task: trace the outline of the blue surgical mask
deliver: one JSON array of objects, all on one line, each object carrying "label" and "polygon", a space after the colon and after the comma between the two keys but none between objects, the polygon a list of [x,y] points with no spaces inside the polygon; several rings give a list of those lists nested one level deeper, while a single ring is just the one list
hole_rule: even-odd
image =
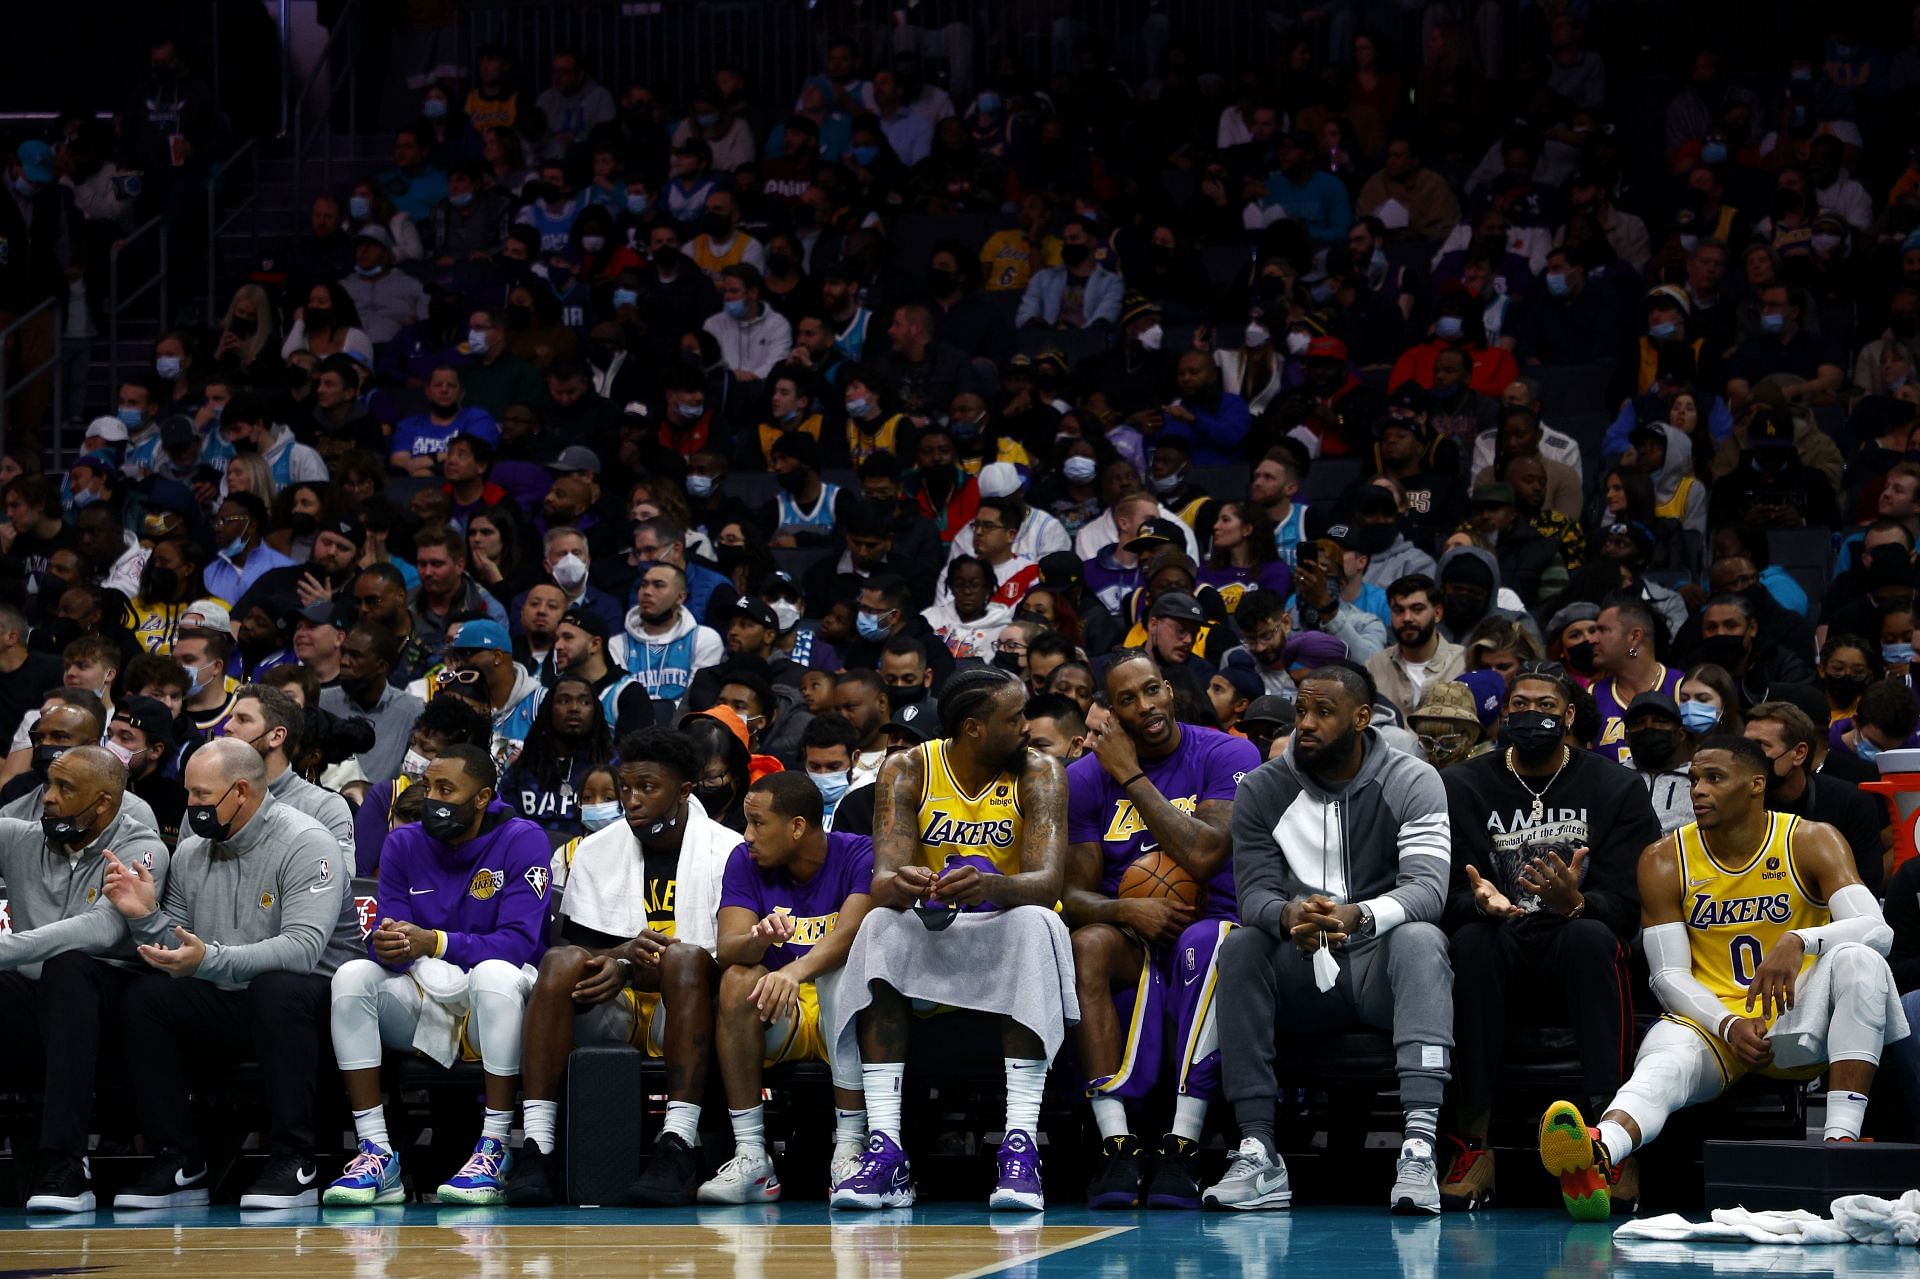
[{"label": "blue surgical mask", "polygon": [[1460,317],[1451,315],[1444,315],[1435,320],[1435,333],[1439,338],[1449,341],[1458,339],[1463,331],[1463,323]]},{"label": "blue surgical mask", "polygon": [[425,118],[431,120],[437,120],[444,119],[448,113],[448,103],[442,99],[428,99],[422,105],[422,113]]},{"label": "blue surgical mask", "polygon": [[700,127],[710,129],[719,123],[720,115],[716,112],[704,112],[696,114],[695,119]]},{"label": "blue surgical mask", "polygon": [[1648,325],[1648,336],[1655,341],[1666,341],[1674,337],[1678,330],[1677,322],[1664,321]]},{"label": "blue surgical mask", "polygon": [[1550,272],[1545,275],[1544,279],[1549,294],[1557,298],[1567,296],[1571,290],[1570,278],[1563,272]]},{"label": "blue surgical mask", "polygon": [[1702,162],[1708,165],[1715,165],[1725,162],[1728,157],[1728,149],[1724,143],[1710,141],[1703,144],[1701,155]]},{"label": "blue surgical mask", "polygon": [[73,494],[70,503],[70,508],[77,511],[92,505],[98,501],[101,495],[96,491],[89,491],[77,492]]},{"label": "blue surgical mask", "polygon": [[1865,737],[1864,733],[1856,733],[1854,752],[1857,758],[1864,762],[1872,762],[1882,753],[1880,748],[1871,741]]},{"label": "blue surgical mask", "polygon": [[1097,464],[1095,459],[1082,456],[1071,456],[1062,463],[1062,470],[1066,478],[1071,482],[1077,484],[1091,483],[1097,472]]},{"label": "blue surgical mask", "polygon": [[1722,715],[1719,709],[1703,701],[1695,700],[1680,704],[1681,722],[1686,731],[1697,736],[1706,734],[1720,722]]},{"label": "blue surgical mask", "polygon": [[850,773],[846,771],[825,773],[808,773],[809,778],[820,792],[824,804],[829,811],[836,805],[850,787]]},{"label": "blue surgical mask", "polygon": [[610,825],[623,816],[622,805],[616,800],[599,803],[580,804],[579,812],[583,825],[588,832],[596,832]]},{"label": "blue surgical mask", "polygon": [[472,354],[483,355],[487,353],[488,349],[487,331],[479,329],[470,329],[467,336],[469,349]]},{"label": "blue surgical mask", "polygon": [[357,276],[365,278],[370,278],[381,274],[383,268],[379,265],[369,266],[356,265],[354,269]]},{"label": "blue surgical mask", "polygon": [[711,495],[715,487],[715,477],[697,474],[690,474],[687,479],[686,485],[689,496],[700,498],[705,498]]},{"label": "blue surgical mask", "polygon": [[646,214],[650,206],[649,197],[643,193],[629,192],[625,198],[625,206],[628,212],[636,216],[642,216]]},{"label": "blue surgical mask", "polygon": [[348,208],[350,217],[356,220],[364,220],[371,214],[371,203],[370,198],[358,195],[349,197]]},{"label": "blue surgical mask", "polygon": [[183,362],[180,357],[172,356],[158,356],[155,361],[155,371],[161,378],[171,381],[178,378],[182,370]]},{"label": "blue surgical mask", "polygon": [[474,199],[474,192],[469,191],[449,195],[449,200],[454,208],[465,208],[471,205]]},{"label": "blue surgical mask", "polygon": [[865,398],[851,398],[846,401],[846,409],[849,415],[856,417],[864,417],[871,407],[871,402]]},{"label": "blue surgical mask", "polygon": [[1909,664],[1914,660],[1915,648],[1911,642],[1900,643],[1882,644],[1882,659],[1885,664]]},{"label": "blue surgical mask", "polygon": [[861,638],[871,641],[886,639],[891,633],[891,627],[879,616],[862,611],[857,614],[857,629]]},{"label": "blue surgical mask", "polygon": [[205,667],[189,666],[183,666],[191,681],[190,686],[185,696],[189,700],[204,690],[210,682],[211,678],[205,671]]},{"label": "blue surgical mask", "polygon": [[855,163],[863,167],[870,166],[877,158],[879,154],[879,147],[871,145],[867,146],[855,146],[850,149],[849,154]]},{"label": "blue surgical mask", "polygon": [[677,405],[677,412],[680,417],[689,421],[697,420],[706,413],[704,403],[695,403],[683,402]]},{"label": "blue surgical mask", "polygon": [[615,289],[612,294],[613,305],[617,308],[628,306],[637,306],[638,300],[637,291],[630,289]]},{"label": "blue surgical mask", "polygon": [[116,410],[116,418],[131,431],[140,429],[144,424],[145,420],[143,412],[136,408],[122,407]]},{"label": "blue surgical mask", "polygon": [[729,317],[738,320],[744,320],[748,317],[749,305],[745,299],[734,299],[724,302],[724,310]]},{"label": "blue surgical mask", "polygon": [[1772,313],[1767,313],[1760,316],[1760,325],[1763,331],[1771,335],[1777,335],[1783,332],[1786,317],[1782,314]]},{"label": "blue surgical mask", "polygon": [[246,546],[248,538],[244,535],[237,537],[221,548],[220,553],[230,560],[242,553]]}]

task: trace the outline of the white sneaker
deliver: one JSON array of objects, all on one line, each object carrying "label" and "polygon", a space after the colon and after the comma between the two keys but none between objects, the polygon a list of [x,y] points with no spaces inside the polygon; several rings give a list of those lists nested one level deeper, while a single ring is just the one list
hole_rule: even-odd
[{"label": "white sneaker", "polygon": [[1215,1210],[1228,1209],[1242,1211],[1284,1209],[1290,1206],[1291,1194],[1288,1172],[1283,1160],[1269,1157],[1264,1146],[1256,1138],[1246,1138],[1240,1144],[1234,1158],[1222,1180],[1206,1190],[1202,1197],[1203,1207]]},{"label": "white sneaker", "polygon": [[830,1186],[837,1186],[851,1177],[859,1168],[865,1150],[864,1141],[847,1141],[835,1145],[830,1163]]},{"label": "white sneaker", "polygon": [[781,1186],[772,1160],[764,1150],[738,1154],[723,1165],[716,1175],[698,1188],[697,1201],[703,1204],[740,1205],[778,1201],[781,1193]]}]

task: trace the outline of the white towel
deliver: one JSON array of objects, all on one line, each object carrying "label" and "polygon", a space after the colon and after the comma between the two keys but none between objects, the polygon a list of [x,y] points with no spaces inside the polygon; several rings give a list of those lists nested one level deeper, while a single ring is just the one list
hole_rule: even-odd
[{"label": "white towel", "polygon": [[409,967],[409,974],[425,996],[416,1025],[412,1047],[444,1067],[451,1067],[459,1058],[461,1024],[469,1009],[469,972],[441,959],[421,956]]},{"label": "white towel", "polygon": [[1626,1223],[1613,1232],[1616,1241],[1709,1242],[1816,1245],[1855,1243],[1913,1245],[1920,1242],[1920,1190],[1908,1191],[1895,1201],[1864,1195],[1841,1197],[1830,1204],[1831,1219],[1805,1211],[1750,1211],[1743,1208],[1713,1210],[1709,1222],[1694,1223],[1675,1213]]}]

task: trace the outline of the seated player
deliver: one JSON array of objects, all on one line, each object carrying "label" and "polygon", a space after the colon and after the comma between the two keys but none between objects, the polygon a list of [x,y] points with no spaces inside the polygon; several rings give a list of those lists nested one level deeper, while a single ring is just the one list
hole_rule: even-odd
[{"label": "seated player", "polygon": [[1223,1076],[1243,1138],[1225,1177],[1203,1194],[1204,1206],[1244,1210],[1288,1207],[1291,1201],[1290,1179],[1274,1145],[1276,1028],[1298,1033],[1365,1025],[1392,1031],[1405,1127],[1389,1204],[1395,1213],[1437,1214],[1441,1208],[1435,1158],[1436,1127],[1452,1043],[1453,989],[1445,935],[1438,929],[1450,868],[1446,795],[1433,766],[1389,747],[1371,722],[1375,692],[1370,675],[1353,663],[1335,660],[1301,677],[1295,730],[1286,752],[1249,775],[1237,793],[1231,822],[1241,927],[1227,936],[1220,955]]},{"label": "seated player", "polygon": [[554,1202],[551,1161],[556,1146],[560,1089],[569,1055],[576,1045],[632,1044],[667,1063],[668,1101],[665,1124],[644,1174],[629,1194],[644,1205],[690,1205],[699,1186],[698,1125],[714,1030],[716,920],[724,866],[739,837],[710,818],[693,795],[699,772],[694,748],[681,733],[651,726],[628,734],[618,742],[618,779],[625,819],[579,841],[553,859],[563,941],[543,957],[526,1012],[522,1066],[524,1142],[509,1179],[507,1201],[514,1206],[540,1206]]},{"label": "seated player", "polygon": [[857,1171],[832,1188],[832,1207],[874,1209],[912,1205],[915,1194],[907,1159],[900,1145],[902,1092],[913,1000],[998,1015],[1008,1088],[1005,1130],[990,1208],[1040,1211],[1045,1207],[1035,1135],[1048,1065],[1078,1017],[1069,933],[1053,909],[1064,886],[1066,784],[1060,761],[1027,748],[1024,683],[1017,674],[999,667],[975,667],[950,676],[937,702],[942,736],[892,756],[881,765],[876,798],[872,905],[849,954],[832,1032],[837,1037],[858,1016],[864,1091],[871,1133]]},{"label": "seated player", "polygon": [[716,958],[723,967],[717,1017],[716,1044],[736,1142],[736,1155],[697,1192],[701,1203],[734,1204],[776,1201],[782,1189],[765,1145],[762,1067],[800,1060],[828,1061],[834,1078],[836,1129],[831,1165],[833,1184],[853,1173],[867,1137],[857,1040],[850,1023],[836,1043],[824,1039],[823,1026],[831,1023],[843,964],[869,905],[873,871],[872,841],[869,837],[825,831],[822,793],[805,773],[779,771],[754,782],[744,800],[745,840],[730,856],[722,883]]},{"label": "seated player", "polygon": [[[1164,1035],[1172,1033],[1178,1072],[1172,1130],[1163,1138],[1147,1202],[1154,1208],[1198,1208],[1201,1194],[1193,1167],[1209,1101],[1218,1094],[1219,1038],[1213,1003],[1217,949],[1236,921],[1229,827],[1233,794],[1243,777],[1261,764],[1257,750],[1245,739],[1174,720],[1174,690],[1145,650],[1127,650],[1106,669],[1104,680],[1110,716],[1086,731],[1089,754],[1068,767],[1068,857],[1065,911],[1072,933],[1081,1017],[1074,1037],[1102,1141],[1102,1164],[1089,1190],[1089,1208],[1136,1208],[1142,1199],[1144,1150],[1128,1121],[1125,1099],[1147,1097],[1159,1081]],[[1157,849],[1204,886],[1197,911],[1171,896],[1120,897],[1121,877],[1138,858]]]},{"label": "seated player", "polygon": [[331,981],[332,1043],[353,1113],[359,1153],[322,1195],[328,1205],[366,1205],[404,1201],[400,1161],[387,1132],[379,1078],[384,1049],[416,1050],[444,1066],[478,1058],[483,1067],[486,1098],[481,1136],[468,1163],[437,1191],[441,1202],[483,1206],[501,1203],[510,1157],[507,1146],[519,1082],[522,1020],[530,982],[522,967],[536,963],[544,950],[550,851],[545,833],[498,799],[498,772],[487,749],[463,743],[446,748],[425,770],[423,817],[392,832],[385,842],[379,882],[385,917],[367,939],[368,955],[343,964]]},{"label": "seated player", "polygon": [[1910,1033],[1885,956],[1893,939],[1877,901],[1861,882],[1847,847],[1835,828],[1764,807],[1771,763],[1756,742],[1723,734],[1699,746],[1690,767],[1695,819],[1647,848],[1638,868],[1645,942],[1654,991],[1667,1011],[1641,1044],[1632,1073],[1594,1129],[1589,1127],[1576,1104],[1556,1101],[1541,1120],[1539,1146],[1545,1168],[1559,1178],[1565,1206],[1577,1220],[1604,1220],[1610,1215],[1614,1172],[1633,1151],[1655,1139],[1673,1112],[1712,1100],[1749,1071],[1795,1080],[1828,1073],[1826,1140],[1858,1141],[1871,1086],[1884,1046]]}]

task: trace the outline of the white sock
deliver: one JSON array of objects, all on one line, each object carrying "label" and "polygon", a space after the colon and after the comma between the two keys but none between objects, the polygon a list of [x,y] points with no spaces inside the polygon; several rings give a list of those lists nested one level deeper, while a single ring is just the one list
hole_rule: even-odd
[{"label": "white sock", "polygon": [[1129,1135],[1130,1129],[1124,1103],[1121,1099],[1108,1095],[1100,1095],[1091,1099],[1091,1107],[1103,1142],[1114,1137]]},{"label": "white sock", "polygon": [[834,1141],[836,1147],[850,1145],[864,1148],[868,1131],[868,1115],[866,1110],[844,1110],[836,1107]]},{"label": "white sock", "polygon": [[522,1104],[524,1140],[534,1144],[545,1154],[553,1154],[556,1146],[556,1138],[558,1103],[551,1100],[525,1099]]},{"label": "white sock", "polygon": [[677,1135],[691,1148],[699,1146],[699,1133],[698,1128],[701,1106],[695,1103],[673,1101],[669,1100],[663,1125],[663,1134],[670,1133]]},{"label": "white sock", "polygon": [[1869,1098],[1865,1095],[1849,1091],[1830,1091],[1826,1098],[1826,1119],[1823,1137],[1827,1140],[1860,1137]]},{"label": "white sock", "polygon": [[497,1110],[488,1107],[484,1111],[482,1133],[483,1138],[493,1138],[503,1143],[507,1142],[510,1136],[513,1114],[512,1110]]},{"label": "white sock", "polygon": [[870,1131],[884,1135],[897,1145],[901,1143],[901,1116],[905,1063],[862,1063],[862,1072],[869,1127]]},{"label": "white sock", "polygon": [[1611,1163],[1617,1166],[1631,1154],[1634,1148],[1633,1138],[1619,1122],[1603,1119],[1597,1127],[1601,1144],[1607,1151]]},{"label": "white sock", "polygon": [[764,1105],[758,1105],[742,1110],[729,1109],[729,1116],[735,1138],[736,1155],[754,1154],[760,1156],[765,1156],[765,1118]]},{"label": "white sock", "polygon": [[1007,1081],[1006,1130],[1024,1132],[1031,1136],[1037,1132],[1040,1106],[1043,1097],[1047,1066],[1045,1059],[1028,1060],[1004,1058]]},{"label": "white sock", "polygon": [[368,1110],[352,1112],[357,1140],[370,1143],[388,1152],[392,1148],[382,1104]]},{"label": "white sock", "polygon": [[1209,1105],[1205,1099],[1186,1094],[1179,1094],[1176,1099],[1176,1107],[1171,1130],[1172,1135],[1197,1142],[1202,1134]]}]

